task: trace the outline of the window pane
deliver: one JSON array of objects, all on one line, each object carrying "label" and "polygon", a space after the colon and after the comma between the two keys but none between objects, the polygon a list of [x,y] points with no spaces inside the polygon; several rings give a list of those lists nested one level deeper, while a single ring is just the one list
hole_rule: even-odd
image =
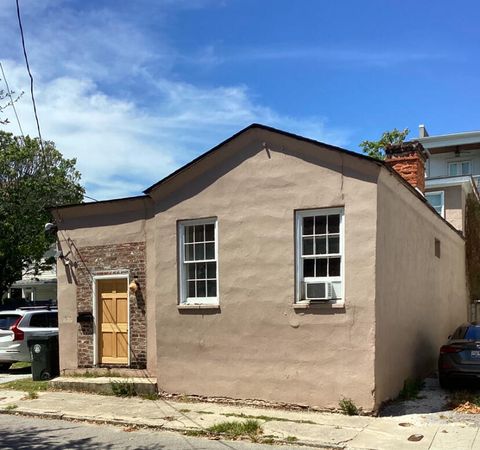
[{"label": "window pane", "polygon": [[470,174],[470,163],[468,162],[463,162],[462,165],[462,175],[466,175]]},{"label": "window pane", "polygon": [[316,284],[307,283],[306,287],[307,293],[307,298],[325,298],[325,284],[323,283],[314,283]]},{"label": "window pane", "polygon": [[313,238],[303,238],[303,255],[312,255],[313,253]]},{"label": "window pane", "polygon": [[340,258],[330,258],[329,261],[329,276],[340,276]]},{"label": "window pane", "polygon": [[316,216],[315,219],[315,234],[325,234],[326,232],[326,216]]},{"label": "window pane", "polygon": [[331,254],[339,253],[339,237],[337,236],[333,236],[335,237],[329,237],[328,240],[328,253]]},{"label": "window pane", "polygon": [[188,297],[196,297],[195,292],[195,281],[189,281],[188,284]]},{"label": "window pane", "polygon": [[456,163],[453,163],[449,165],[449,176],[456,176],[457,174],[457,167]]},{"label": "window pane", "polygon": [[206,264],[207,268],[207,278],[212,279],[216,278],[216,263],[214,262],[210,262]]},{"label": "window pane", "polygon": [[188,264],[187,267],[187,273],[188,279],[192,280],[195,279],[195,264]]},{"label": "window pane", "polygon": [[30,326],[32,327],[36,327],[47,328],[49,322],[47,313],[40,313],[32,316],[30,322]]},{"label": "window pane", "polygon": [[206,297],[206,281],[197,281],[197,297]]},{"label": "window pane", "polygon": [[312,217],[304,217],[303,220],[303,235],[312,235],[314,234],[313,229],[314,218]]},{"label": "window pane", "polygon": [[186,226],[188,227],[185,227],[185,242],[193,242],[194,231],[194,227],[190,226]]},{"label": "window pane", "polygon": [[214,229],[215,231],[215,225],[213,224],[208,224],[206,225],[205,226],[205,240],[208,241],[214,241],[215,239],[215,234]]},{"label": "window pane", "polygon": [[327,253],[326,242],[326,237],[316,237],[315,240],[315,254],[319,255],[320,254],[325,254]]},{"label": "window pane", "polygon": [[204,225],[196,225],[195,228],[195,242],[203,242],[204,240]]},{"label": "window pane", "polygon": [[323,259],[317,259],[316,262],[316,276],[319,277],[326,277],[327,275],[327,259],[321,258]]},{"label": "window pane", "polygon": [[340,217],[337,213],[337,215],[329,215],[328,218],[328,232],[331,233],[339,233],[339,229]]},{"label": "window pane", "polygon": [[206,277],[206,264],[204,263],[197,263],[196,266],[196,278],[199,279],[205,279]]},{"label": "window pane", "polygon": [[435,207],[443,205],[442,204],[442,195],[440,194],[426,194],[426,197],[428,201],[431,205]]},{"label": "window pane", "polygon": [[212,280],[214,281],[207,281],[207,297],[216,297],[216,280]]},{"label": "window pane", "polygon": [[49,313],[49,327],[53,327],[54,328],[58,327],[58,313]]},{"label": "window pane", "polygon": [[193,261],[194,259],[194,257],[193,244],[185,244],[185,260],[188,261]]},{"label": "window pane", "polygon": [[205,253],[204,248],[205,244],[201,243],[202,244],[194,244],[195,248],[195,259],[196,261],[205,259]]},{"label": "window pane", "polygon": [[215,259],[215,244],[213,243],[209,243],[205,244],[206,251],[206,255],[205,259]]},{"label": "window pane", "polygon": [[304,271],[303,276],[306,277],[315,277],[314,272],[315,260],[313,259],[304,259],[303,264],[304,265],[303,269]]}]

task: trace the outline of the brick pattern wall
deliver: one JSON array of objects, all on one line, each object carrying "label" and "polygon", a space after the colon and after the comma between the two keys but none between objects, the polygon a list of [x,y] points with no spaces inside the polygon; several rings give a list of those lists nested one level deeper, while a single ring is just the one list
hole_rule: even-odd
[{"label": "brick pattern wall", "polygon": [[[76,275],[77,281],[77,306],[78,312],[93,312],[93,276],[108,275],[128,274],[131,282],[135,276],[138,282],[139,288],[134,294],[129,290],[130,318],[130,368],[145,369],[147,357],[146,352],[147,347],[146,336],[146,312],[144,295],[146,283],[146,255],[144,242],[137,242],[113,245],[93,246],[78,248],[76,257],[77,263]],[[94,331],[92,322],[78,324],[78,367],[92,367],[94,360],[94,342],[93,335]]]},{"label": "brick pattern wall", "polygon": [[418,142],[409,142],[390,146],[385,149],[386,155],[385,162],[406,180],[409,184],[423,192],[425,189],[425,166],[426,154],[422,145]]}]

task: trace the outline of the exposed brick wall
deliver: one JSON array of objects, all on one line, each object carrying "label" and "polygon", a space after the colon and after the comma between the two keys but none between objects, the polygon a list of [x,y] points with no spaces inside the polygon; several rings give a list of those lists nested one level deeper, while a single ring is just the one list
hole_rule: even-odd
[{"label": "exposed brick wall", "polygon": [[[136,276],[140,288],[135,293],[129,292],[130,314],[130,368],[145,369],[147,360],[146,350],[147,346],[146,337],[146,312],[144,295],[146,283],[146,255],[144,242],[136,242],[113,245],[93,246],[77,248],[76,260],[78,264],[76,272],[77,284],[77,307],[79,312],[93,312],[93,277],[97,275],[109,275],[128,274],[131,280]],[[78,367],[92,367],[94,356],[93,324],[87,322],[78,325]]]},{"label": "exposed brick wall", "polygon": [[409,142],[391,146],[386,149],[386,158],[385,162],[404,178],[409,184],[423,192],[425,189],[425,167],[426,155],[423,146],[418,142]]}]

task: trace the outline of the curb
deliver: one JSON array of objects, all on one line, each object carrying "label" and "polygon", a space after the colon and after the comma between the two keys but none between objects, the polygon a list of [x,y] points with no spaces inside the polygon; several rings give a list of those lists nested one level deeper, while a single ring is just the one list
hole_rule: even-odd
[{"label": "curb", "polygon": [[[199,431],[199,428],[180,428],[161,425],[156,425],[137,423],[122,419],[88,418],[78,415],[67,414],[54,412],[42,412],[25,409],[18,409],[10,410],[0,409],[0,414],[5,415],[19,415],[27,417],[32,417],[55,420],[73,421],[103,425],[104,424],[116,426],[130,426],[159,431],[169,431],[184,434],[184,435],[190,431]],[[298,440],[294,442],[290,442],[280,439],[274,439],[273,445],[287,445],[338,450],[342,450],[347,447],[343,445],[320,443],[315,443]],[[226,441],[234,441],[236,440],[222,439]],[[205,436],[197,436],[200,438],[205,438]],[[221,441],[223,436],[219,436]]]}]

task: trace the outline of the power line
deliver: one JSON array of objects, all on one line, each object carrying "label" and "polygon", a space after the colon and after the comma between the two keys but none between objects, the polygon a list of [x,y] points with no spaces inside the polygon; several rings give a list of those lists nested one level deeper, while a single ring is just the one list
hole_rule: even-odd
[{"label": "power line", "polygon": [[16,5],[18,22],[20,31],[23,51],[27,69],[30,80],[30,90],[33,107],[41,148],[43,153],[44,159],[44,163],[46,163],[45,158],[45,152],[43,144],[43,140],[41,134],[40,126],[38,117],[36,105],[34,93],[34,80],[30,68],[26,49],[23,29],[20,12],[19,1],[20,0],[16,0]]},{"label": "power line", "polygon": [[0,67],[3,79],[6,87],[6,91],[8,96],[10,100],[10,104],[12,107],[14,111],[15,116],[23,139],[25,140],[24,132],[23,131],[15,106],[15,102],[12,97],[12,93],[10,90],[4,71],[2,63],[0,61]]}]

